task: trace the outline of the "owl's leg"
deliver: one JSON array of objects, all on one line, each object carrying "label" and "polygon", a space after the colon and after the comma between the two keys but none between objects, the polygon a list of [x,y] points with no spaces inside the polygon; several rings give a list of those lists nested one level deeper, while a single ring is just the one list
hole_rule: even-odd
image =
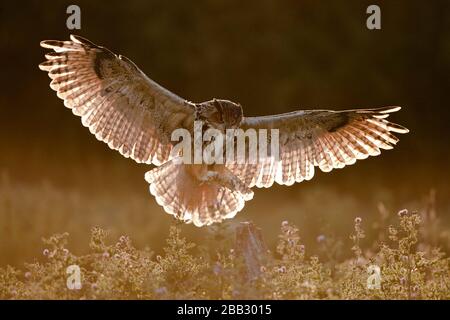
[{"label": "owl's leg", "polygon": [[224,166],[222,165],[214,165],[210,170],[206,170],[203,175],[199,177],[201,181],[206,182],[215,182],[231,190],[235,190],[240,192],[243,196],[246,201],[251,200],[254,194],[252,190],[245,185],[241,180]]}]

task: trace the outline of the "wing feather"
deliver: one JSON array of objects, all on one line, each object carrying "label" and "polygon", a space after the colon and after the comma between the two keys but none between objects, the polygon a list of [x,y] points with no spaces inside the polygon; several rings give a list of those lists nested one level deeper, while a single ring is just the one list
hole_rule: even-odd
[{"label": "wing feather", "polygon": [[286,185],[311,179],[314,175],[314,167],[319,167],[322,171],[327,172],[353,164],[358,160],[379,155],[382,149],[392,149],[399,139],[392,133],[407,133],[408,129],[385,120],[391,113],[400,110],[400,107],[385,107],[376,109],[363,109],[339,111],[321,110],[313,110],[299,111],[270,116],[244,118],[241,125],[242,129],[279,129],[280,152],[279,163],[273,158],[264,159],[256,164],[226,164],[229,169],[250,187],[269,187],[275,182]]},{"label": "wing feather", "polygon": [[74,114],[81,117],[82,124],[89,128],[90,132],[98,139],[105,142],[110,148],[117,150],[126,157],[130,157],[138,162],[149,163],[159,165],[169,159],[172,143],[170,139],[171,132],[170,128],[183,128],[191,129],[194,116],[194,109],[192,105],[148,78],[132,61],[125,57],[113,53],[104,47],[98,46],[88,40],[78,36],[71,35],[71,41],[46,40],[41,42],[41,46],[54,51],[44,54],[47,60],[39,65],[40,69],[47,72],[51,80],[50,87],[57,92],[57,96],[64,100],[64,105],[72,110]]}]

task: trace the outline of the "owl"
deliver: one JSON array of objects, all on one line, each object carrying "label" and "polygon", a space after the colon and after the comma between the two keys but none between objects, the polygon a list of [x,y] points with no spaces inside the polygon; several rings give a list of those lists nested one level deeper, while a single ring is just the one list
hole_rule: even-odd
[{"label": "owl", "polygon": [[[71,35],[69,41],[46,40],[41,42],[41,46],[52,50],[45,54],[46,61],[38,65],[40,69],[47,72],[51,79],[50,86],[71,110],[98,140],[105,142],[110,148],[137,162],[156,166],[144,175],[151,193],[166,212],[187,223],[203,226],[233,218],[253,196],[252,188],[268,188],[274,184],[287,185],[312,179],[317,167],[324,172],[354,164],[357,160],[379,155],[382,149],[392,149],[399,139],[392,133],[408,133],[407,129],[386,119],[392,113],[401,109],[396,106],[371,109],[359,109],[339,111],[325,110],[304,110],[268,116],[245,117],[241,105],[224,99],[214,99],[201,103],[193,103],[178,96],[149,78],[128,58],[118,55],[79,36]],[[278,133],[279,152],[277,157],[265,157],[256,162],[232,162],[205,164],[190,164],[177,161],[181,155],[173,152],[175,143],[171,137],[172,131],[182,128],[192,132],[194,121],[203,121],[204,129],[211,128],[222,131],[232,128],[246,130],[276,129]]]}]

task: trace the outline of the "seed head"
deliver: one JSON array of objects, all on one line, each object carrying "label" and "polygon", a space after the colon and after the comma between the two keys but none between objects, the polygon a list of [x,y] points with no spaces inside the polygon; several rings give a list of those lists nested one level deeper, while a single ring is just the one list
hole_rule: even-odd
[{"label": "seed head", "polygon": [[399,218],[400,217],[407,216],[408,214],[409,213],[407,209],[403,209],[404,210],[400,210],[398,213]]}]

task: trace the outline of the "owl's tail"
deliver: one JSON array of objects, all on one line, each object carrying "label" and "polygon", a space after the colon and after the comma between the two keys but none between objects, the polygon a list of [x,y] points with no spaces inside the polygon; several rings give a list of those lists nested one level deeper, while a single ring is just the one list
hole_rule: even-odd
[{"label": "owl's tail", "polygon": [[235,176],[222,165],[206,166],[208,165],[189,165],[170,160],[164,164],[146,173],[145,178],[150,185],[150,193],[155,196],[157,203],[162,206],[166,212],[187,223],[193,222],[197,226],[211,225],[210,224],[234,217],[244,207],[245,201],[253,199],[253,191],[247,187]]}]

